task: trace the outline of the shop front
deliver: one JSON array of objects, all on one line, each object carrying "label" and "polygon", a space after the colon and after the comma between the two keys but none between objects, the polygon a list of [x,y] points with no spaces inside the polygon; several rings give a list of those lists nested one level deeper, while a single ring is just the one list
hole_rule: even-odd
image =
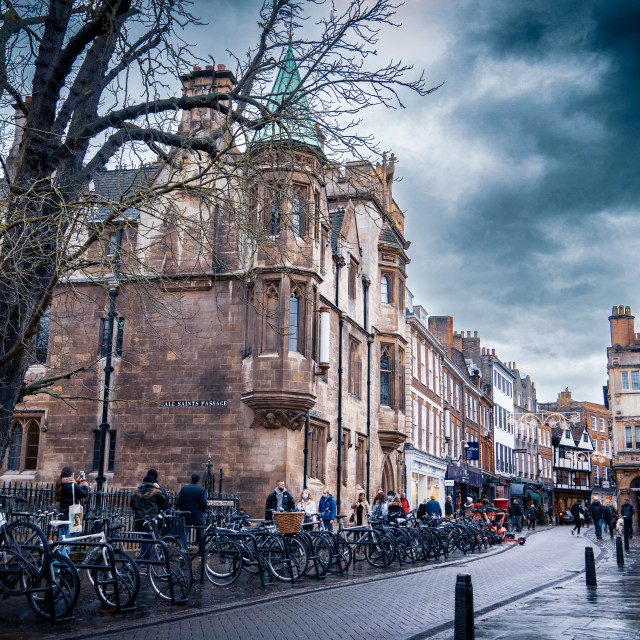
[{"label": "shop front", "polygon": [[427,501],[433,496],[439,502],[444,514],[444,504],[445,496],[444,483],[447,467],[445,461],[408,445],[404,450],[407,473],[407,483],[406,492],[411,508],[414,509],[426,499]]},{"label": "shop front", "polygon": [[451,496],[458,509],[470,496],[475,503],[480,502],[483,485],[483,479],[482,474],[465,466],[449,463],[446,468],[447,494]]}]

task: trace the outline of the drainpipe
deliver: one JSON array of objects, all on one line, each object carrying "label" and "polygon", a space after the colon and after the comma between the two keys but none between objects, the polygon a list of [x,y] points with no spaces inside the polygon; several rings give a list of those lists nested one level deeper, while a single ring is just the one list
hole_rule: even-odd
[{"label": "drainpipe", "polygon": [[339,352],[338,375],[338,396],[337,419],[338,437],[337,468],[337,480],[336,511],[340,515],[341,505],[342,462],[343,427],[342,422],[342,411],[343,353],[343,338],[344,314],[340,313],[339,320]]},{"label": "drainpipe", "polygon": [[306,488],[307,484],[308,458],[308,443],[310,423],[310,414],[311,413],[307,412],[305,423],[304,446],[303,452],[304,456],[303,482],[302,489]]},{"label": "drainpipe", "polygon": [[[366,415],[366,431],[367,437],[366,460],[366,500],[370,501],[370,447],[371,425],[371,344],[372,340],[370,334],[367,338],[367,362],[366,399],[367,404]],[[369,334],[368,320],[368,309],[369,287],[371,283],[370,279],[363,278],[364,304],[364,329]]]}]

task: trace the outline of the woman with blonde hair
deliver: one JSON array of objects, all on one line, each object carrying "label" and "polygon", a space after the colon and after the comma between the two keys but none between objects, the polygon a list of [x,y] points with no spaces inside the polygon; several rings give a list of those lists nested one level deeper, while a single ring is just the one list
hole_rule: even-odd
[{"label": "woman with blonde hair", "polygon": [[296,505],[296,510],[304,512],[306,516],[314,516],[317,512],[316,504],[312,498],[308,489],[305,487],[301,493],[299,501]]}]

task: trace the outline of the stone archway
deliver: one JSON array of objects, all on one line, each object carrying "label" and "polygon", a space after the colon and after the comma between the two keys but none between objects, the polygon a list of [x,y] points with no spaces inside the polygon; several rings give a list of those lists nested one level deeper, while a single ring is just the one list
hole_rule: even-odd
[{"label": "stone archway", "polygon": [[381,486],[385,494],[389,491],[396,489],[395,484],[395,476],[393,468],[389,455],[387,455],[384,460],[383,464],[382,473]]}]

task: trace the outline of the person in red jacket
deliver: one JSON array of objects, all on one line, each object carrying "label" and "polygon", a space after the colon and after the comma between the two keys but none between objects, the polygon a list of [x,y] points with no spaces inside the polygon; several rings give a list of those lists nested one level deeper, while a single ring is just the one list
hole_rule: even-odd
[{"label": "person in red jacket", "polygon": [[410,507],[408,502],[406,498],[406,494],[404,493],[405,492],[401,493],[401,504],[405,513],[405,515],[410,511]]}]

